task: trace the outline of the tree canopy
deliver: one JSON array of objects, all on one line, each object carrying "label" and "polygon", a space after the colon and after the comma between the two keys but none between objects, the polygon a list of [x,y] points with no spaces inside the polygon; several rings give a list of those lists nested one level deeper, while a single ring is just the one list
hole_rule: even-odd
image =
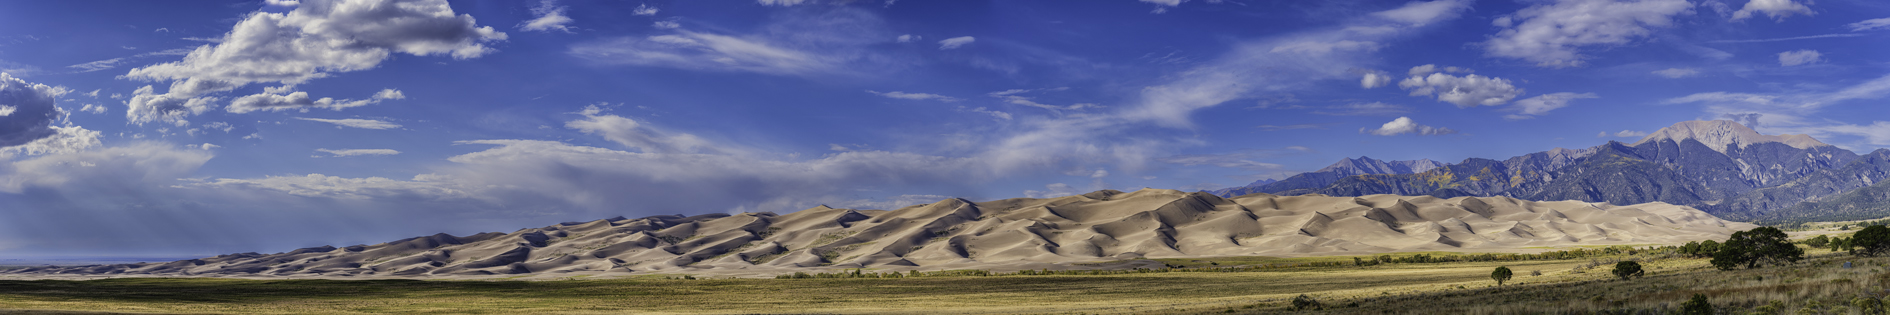
[{"label": "tree canopy", "polygon": [[1491,273],[1491,278],[1497,282],[1499,286],[1512,277],[1513,273],[1510,269],[1505,266],[1499,266]]},{"label": "tree canopy", "polygon": [[1639,263],[1634,261],[1620,261],[1615,266],[1613,273],[1615,275],[1623,280],[1628,280],[1634,277],[1640,277],[1645,275],[1644,271]]},{"label": "tree canopy", "polygon": [[1731,270],[1741,268],[1755,268],[1767,263],[1780,262],[1796,262],[1803,259],[1803,250],[1798,248],[1790,242],[1788,236],[1782,231],[1772,227],[1759,227],[1751,230],[1736,232],[1714,254],[1710,263],[1720,270]]},{"label": "tree canopy", "polygon": [[1876,256],[1890,253],[1890,229],[1882,225],[1873,225],[1862,229],[1854,234],[1848,241],[1846,245],[1851,249],[1852,254],[1860,256]]}]

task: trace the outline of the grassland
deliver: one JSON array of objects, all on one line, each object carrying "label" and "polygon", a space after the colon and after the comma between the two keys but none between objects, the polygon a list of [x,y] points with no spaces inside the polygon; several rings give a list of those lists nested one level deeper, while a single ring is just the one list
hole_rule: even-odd
[{"label": "grassland", "polygon": [[[656,278],[548,281],[284,280],[186,279],[131,278],[83,281],[0,281],[0,311],[48,310],[135,313],[289,314],[408,313],[500,314],[527,313],[941,313],[1111,314],[1282,313],[1293,296],[1308,294],[1321,300],[1326,309],[1310,313],[1586,313],[1672,310],[1693,293],[1707,294],[1720,308],[1741,313],[1775,309],[1777,314],[1848,314],[1859,309],[1851,304],[1861,296],[1881,298],[1885,291],[1887,258],[1859,259],[1814,250],[1814,258],[1792,266],[1726,272],[1711,269],[1703,259],[1672,258],[1658,253],[1573,260],[1392,264],[1363,267],[1294,268],[1256,272],[1188,272],[1082,276],[929,277],[886,279],[740,279],[672,280]],[[1350,257],[1294,258],[1230,257],[1171,261],[1166,263],[1216,266],[1329,260],[1352,261]],[[1582,268],[1628,258],[1644,260],[1649,276],[1629,281],[1613,280],[1608,267]],[[1508,266],[1518,272],[1508,285],[1496,288],[1487,275],[1495,266]],[[1853,261],[1857,268],[1839,269],[1841,261]]]}]

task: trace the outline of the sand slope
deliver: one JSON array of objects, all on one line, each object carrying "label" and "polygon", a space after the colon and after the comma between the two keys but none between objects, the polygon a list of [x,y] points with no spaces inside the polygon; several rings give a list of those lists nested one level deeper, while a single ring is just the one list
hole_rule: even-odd
[{"label": "sand slope", "polygon": [[840,209],[821,206],[785,215],[761,213],[616,218],[462,237],[440,234],[373,245],[307,248],[278,254],[245,253],[165,263],[34,268],[5,271],[17,274],[108,274],[258,276],[408,276],[412,277],[647,272],[781,271],[808,268],[877,268],[889,270],[992,267],[1035,268],[1120,259],[1246,255],[1293,256],[1431,250],[1498,250],[1541,246],[1668,243],[1724,238],[1754,225],[1725,221],[1691,208],[1661,203],[1622,206],[1574,201],[1537,202],[1501,197],[1463,197],[1447,199],[1388,195],[1356,197],[1246,195],[1233,198],[1171,190],[1145,189],[1133,192],[1105,191],[1047,199],[1018,198],[984,202],[950,199],[888,211]]}]

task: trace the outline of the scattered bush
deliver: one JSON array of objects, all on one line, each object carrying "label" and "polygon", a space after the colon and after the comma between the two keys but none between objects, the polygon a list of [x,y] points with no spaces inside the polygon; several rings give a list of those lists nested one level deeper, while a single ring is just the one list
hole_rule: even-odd
[{"label": "scattered bush", "polygon": [[1324,309],[1317,300],[1305,294],[1301,294],[1291,301],[1293,310]]},{"label": "scattered bush", "polygon": [[1505,266],[1500,266],[1495,268],[1490,277],[1497,282],[1499,286],[1512,277],[1512,271]]},{"label": "scattered bush", "polygon": [[1612,273],[1623,280],[1629,280],[1634,277],[1639,277],[1644,276],[1644,271],[1639,263],[1632,261],[1621,261],[1616,264]]},{"label": "scattered bush", "polygon": [[1811,247],[1816,248],[1824,248],[1831,243],[1831,239],[1825,235],[1819,235],[1819,236],[1809,239],[1803,242],[1805,244]]},{"label": "scattered bush", "polygon": [[1710,304],[1705,295],[1701,294],[1696,294],[1690,299],[1682,304],[1680,314],[1685,315],[1710,315],[1714,314],[1713,306]]}]

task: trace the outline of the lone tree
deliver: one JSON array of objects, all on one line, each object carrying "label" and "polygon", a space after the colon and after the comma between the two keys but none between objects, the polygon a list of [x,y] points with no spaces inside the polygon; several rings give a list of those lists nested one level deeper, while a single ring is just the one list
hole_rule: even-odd
[{"label": "lone tree", "polygon": [[1746,268],[1755,268],[1765,263],[1779,261],[1796,262],[1803,259],[1803,250],[1790,243],[1788,237],[1784,232],[1772,227],[1760,227],[1747,231],[1735,232],[1728,241],[1720,245],[1718,251],[1713,254],[1711,264],[1721,270],[1729,270],[1738,269],[1742,265]]},{"label": "lone tree", "polygon": [[1865,228],[1854,234],[1848,241],[1846,245],[1851,248],[1850,252],[1855,255],[1862,256],[1874,256],[1890,254],[1890,228],[1880,225],[1874,225]]},{"label": "lone tree", "polygon": [[1497,282],[1499,286],[1511,278],[1513,274],[1511,270],[1505,266],[1500,266],[1495,268],[1490,277]]},{"label": "lone tree", "polygon": [[1623,280],[1630,280],[1630,278],[1644,276],[1644,271],[1639,263],[1632,261],[1621,261],[1616,264],[1612,273]]}]

